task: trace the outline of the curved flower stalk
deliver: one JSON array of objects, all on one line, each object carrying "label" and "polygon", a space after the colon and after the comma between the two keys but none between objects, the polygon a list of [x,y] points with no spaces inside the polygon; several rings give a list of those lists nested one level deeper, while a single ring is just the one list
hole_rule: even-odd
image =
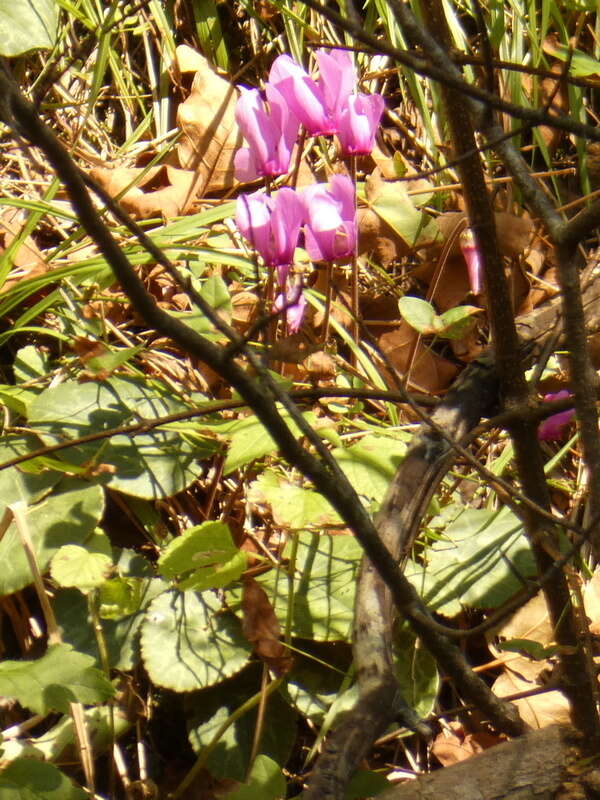
[{"label": "curved flower stalk", "polygon": [[292,153],[298,134],[300,122],[290,110],[288,104],[276,87],[267,84],[265,91],[268,103],[268,110],[258,90],[241,87],[241,94],[236,105],[235,118],[249,147],[239,148],[235,156],[234,163],[236,179],[247,183],[259,177],[272,177],[288,173]]},{"label": "curved flower stalk", "polygon": [[306,218],[305,233],[305,246],[311,260],[332,262],[349,258],[355,254],[357,241],[355,190],[352,180],[347,175],[333,175],[328,186],[319,183],[304,189],[302,195]]},{"label": "curved flower stalk", "polygon": [[262,191],[240,196],[237,201],[235,222],[241,233],[252,245],[262,258],[267,266],[277,268],[279,285],[284,286],[292,262],[300,231],[305,215],[304,206],[299,196],[293,189],[284,187],[271,196]]}]

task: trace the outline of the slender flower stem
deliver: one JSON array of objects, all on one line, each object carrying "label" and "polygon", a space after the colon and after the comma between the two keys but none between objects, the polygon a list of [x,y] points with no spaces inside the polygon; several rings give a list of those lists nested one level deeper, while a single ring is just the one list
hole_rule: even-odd
[{"label": "slender flower stem", "polygon": [[[351,330],[351,336],[357,347],[360,337],[359,312],[359,273],[357,255],[357,245],[353,251],[351,263],[351,309],[352,313]],[[355,218],[356,218],[357,199],[356,192],[356,156],[352,154],[349,158],[349,166],[350,176],[354,186],[354,196]],[[353,367],[357,367],[357,355],[354,350],[351,354],[351,363]]]}]

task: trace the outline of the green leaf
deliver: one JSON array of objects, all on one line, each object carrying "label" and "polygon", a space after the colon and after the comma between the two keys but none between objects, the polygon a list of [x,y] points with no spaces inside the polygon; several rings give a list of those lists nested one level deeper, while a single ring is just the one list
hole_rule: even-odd
[{"label": "green leaf", "polygon": [[551,657],[559,651],[560,647],[556,645],[545,647],[538,641],[526,639],[513,639],[505,641],[496,644],[499,650],[524,654],[536,661],[542,661]]},{"label": "green leaf", "polygon": [[[79,746],[74,729],[72,715],[62,715],[57,723],[39,736],[28,739],[8,740],[3,743],[3,758],[10,761],[22,756],[65,763],[71,759]],[[122,713],[111,713],[112,709],[106,705],[84,709],[84,724],[92,742],[95,757],[112,748],[114,741],[132,727],[133,719]]]},{"label": "green leaf", "polygon": [[520,521],[508,508],[492,511],[466,508],[446,529],[444,537],[430,546],[426,551],[424,564],[409,563],[406,570],[407,575],[428,606],[448,616],[455,616],[465,607],[496,608],[515,594],[522,586],[522,579],[536,575],[535,563]]},{"label": "green leaf", "polygon": [[[62,477],[60,473],[47,470],[41,473],[26,471],[26,464],[0,471],[0,498],[5,506],[21,501],[29,505],[36,503],[44,497],[59,482]],[[3,463],[40,447],[40,440],[31,434],[20,434],[16,435],[4,435],[0,444],[0,463]]]},{"label": "green leaf", "polygon": [[414,329],[423,334],[432,334],[437,332],[436,325],[436,320],[440,320],[431,304],[422,299],[410,296],[403,296],[398,303],[400,313],[405,321]]},{"label": "green leaf", "polygon": [[85,594],[104,583],[111,571],[113,566],[112,558],[103,553],[91,552],[86,548],[78,545],[63,545],[53,557],[50,566],[51,575],[54,581],[63,587],[76,587]]},{"label": "green leaf", "polygon": [[561,43],[557,42],[553,42],[549,48],[552,55],[565,63],[570,57],[569,74],[575,77],[587,77],[591,75],[600,75],[600,61],[597,59],[578,49],[572,49]]},{"label": "green leaf", "polygon": [[443,329],[438,332],[438,335],[448,339],[459,339],[465,336],[469,331],[474,323],[473,315],[481,312],[483,310],[474,306],[463,305],[448,310],[441,315]]},{"label": "green leaf", "polygon": [[[212,426],[212,430],[230,440],[230,443],[224,466],[225,475],[249,463],[266,455],[277,451],[277,446],[262,423],[256,417],[252,416]],[[281,415],[292,431],[293,435],[297,437],[301,435],[299,429],[291,420],[288,413],[278,406]],[[316,418],[314,412],[309,412],[303,415],[309,425],[314,425]]]},{"label": "green leaf", "polygon": [[217,275],[212,275],[205,280],[200,293],[202,297],[214,311],[223,313],[228,317],[232,314],[232,302],[227,285],[221,276]]},{"label": "green leaf", "polygon": [[[32,540],[37,562],[42,573],[46,570],[51,559],[62,545],[84,543],[93,533],[103,513],[104,507],[104,497],[101,487],[74,479],[67,479],[58,484],[57,493],[28,508],[26,520]],[[13,521],[0,542],[0,561],[3,565],[0,575],[0,595],[9,594],[23,588],[32,582],[31,571],[16,527]]]},{"label": "green leaf", "polygon": [[266,755],[258,755],[255,760],[248,779],[243,786],[226,795],[227,800],[255,800],[259,797],[263,800],[280,800],[286,794],[286,783],[280,766]]},{"label": "green leaf", "polygon": [[417,209],[403,186],[396,182],[382,182],[377,188],[377,198],[373,201],[369,202],[369,206],[411,247],[415,246],[420,240],[435,238],[438,229],[434,220],[427,214]]},{"label": "green leaf", "polygon": [[398,438],[373,434],[362,437],[359,442],[348,447],[335,449],[332,454],[360,496],[381,503],[398,466],[402,460],[406,451],[408,438],[401,433]]},{"label": "green leaf", "polygon": [[0,55],[7,57],[17,56],[36,48],[48,49],[53,47],[56,41],[59,8],[55,0],[11,0],[0,5]]},{"label": "green leaf", "polygon": [[[350,640],[352,625],[355,588],[362,550],[353,536],[301,533],[297,537],[298,543],[294,575],[294,595],[291,635],[303,638],[323,641]],[[274,569],[257,579],[273,603],[278,620],[286,620],[288,604],[287,582]],[[232,606],[240,602],[241,592],[238,588],[228,591]],[[284,558],[289,558],[293,544],[288,543],[284,551]]]},{"label": "green leaf", "polygon": [[[27,382],[45,376],[49,370],[48,355],[33,345],[29,345],[22,348],[17,352],[13,367],[16,383]],[[0,10],[0,18],[2,13]]]},{"label": "green leaf", "polygon": [[[161,384],[144,379],[115,376],[101,383],[68,381],[45,390],[30,405],[29,424],[37,430],[46,432],[49,444],[57,437],[61,442],[67,437],[74,438],[137,422],[141,419],[154,420],[159,417],[186,410],[187,406],[178,400]],[[155,499],[173,495],[190,485],[197,478],[196,447],[174,430],[164,429],[134,436],[120,435],[102,441],[75,446],[62,452],[65,459],[76,464],[108,464],[114,466],[115,474],[103,474],[102,481],[114,489],[143,498]],[[211,442],[213,450],[218,446]]]},{"label": "green leaf", "polygon": [[320,726],[327,711],[336,698],[351,666],[352,656],[350,645],[342,642],[323,642],[295,640],[294,664],[287,676],[285,691],[287,698],[303,717],[308,717],[315,725]]},{"label": "green leaf", "polygon": [[347,788],[344,796],[344,800],[361,800],[375,796],[386,789],[390,788],[391,784],[384,775],[375,772],[363,770],[359,770],[353,776]]},{"label": "green leaf", "polygon": [[80,702],[86,704],[102,703],[114,695],[114,689],[101,671],[94,666],[94,659],[88,655],[75,651],[68,643],[49,646],[43,657],[34,661],[5,661],[0,664],[0,694],[17,699],[20,704],[36,713],[45,714],[53,710],[69,713],[69,702]]},{"label": "green leaf", "polygon": [[112,372],[122,365],[127,363],[139,353],[145,349],[145,345],[138,345],[138,346],[126,348],[119,348],[107,353],[87,359],[85,363],[86,369],[97,373],[104,372]]},{"label": "green leaf", "polygon": [[241,669],[248,659],[251,647],[242,635],[240,623],[232,614],[223,611],[221,603],[211,591],[201,593],[170,591],[160,595],[150,604],[141,628],[141,647],[144,664],[151,678],[157,685],[177,691],[191,691],[218,683]]},{"label": "green leaf", "polygon": [[[194,709],[188,721],[189,740],[194,751],[198,753],[212,742],[220,727],[246,702],[260,691],[262,667],[257,663],[248,665],[241,673],[217,686],[200,691],[190,698],[190,707]],[[253,707],[233,722],[220,737],[218,742],[208,758],[207,766],[212,775],[219,779],[230,778],[243,782],[246,777],[257,725],[258,702]],[[285,701],[277,690],[267,697],[260,748],[262,753],[280,765],[287,762],[297,736],[297,714]],[[263,796],[259,791],[254,797],[261,800]]]},{"label": "green leaf", "polygon": [[411,629],[404,624],[394,637],[395,667],[396,674],[402,691],[402,695],[410,707],[414,709],[421,718],[426,718],[432,713],[438,696],[440,681],[437,663],[427,649],[422,646]]},{"label": "green leaf", "polygon": [[0,773],[0,793],[3,800],[84,800],[90,796],[82,789],[76,786],[56,767],[52,764],[30,758],[20,758],[9,764]]},{"label": "green leaf", "polygon": [[164,577],[171,580],[178,580],[179,589],[193,589],[200,591],[205,589],[221,587],[239,578],[247,565],[247,557],[234,544],[228,527],[225,523],[209,521],[186,531],[167,546],[159,558],[158,571]]},{"label": "green leaf", "polygon": [[[144,618],[146,608],[154,598],[166,589],[163,579],[143,579],[130,577],[120,579],[124,582],[133,584],[131,593],[121,606],[117,606],[114,594],[105,597],[104,592],[110,581],[103,584],[100,590],[101,605],[99,612],[107,617],[101,619],[102,633],[108,649],[110,667],[122,670],[132,670],[139,662],[139,631]],[[58,592],[53,604],[56,617],[62,631],[63,638],[79,651],[86,653],[99,662],[98,644],[89,617],[88,605],[85,598],[78,590],[68,589]],[[126,607],[127,600],[131,604]],[[102,604],[104,598],[107,602]]]},{"label": "green leaf", "polygon": [[276,524],[293,529],[298,529],[315,526],[321,529],[328,526],[342,524],[342,520],[328,501],[316,491],[291,484],[282,476],[271,470],[265,470],[255,482],[251,483],[248,494],[248,500],[256,504],[269,506]]}]

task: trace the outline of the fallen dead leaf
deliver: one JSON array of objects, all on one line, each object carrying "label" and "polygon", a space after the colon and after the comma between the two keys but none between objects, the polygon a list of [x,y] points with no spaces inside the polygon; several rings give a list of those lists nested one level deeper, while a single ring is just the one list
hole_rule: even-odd
[{"label": "fallen dead leaf", "polygon": [[435,739],[431,749],[433,754],[444,767],[450,766],[473,756],[501,742],[501,738],[483,731],[468,734],[460,723],[450,723],[449,729],[445,728]]},{"label": "fallen dead leaf", "polygon": [[119,201],[125,211],[135,218],[142,219],[157,217],[168,219],[185,214],[196,197],[200,178],[191,170],[183,170],[166,164],[149,168],[94,168],[89,175],[95,180],[113,197],[125,192]]},{"label": "fallen dead leaf", "polygon": [[[27,236],[12,255],[12,269],[10,275],[5,281],[0,291],[4,292],[25,278],[30,278],[44,273],[48,270],[48,266],[41,252],[31,236]],[[18,208],[8,207],[0,215],[0,252],[5,251],[20,234],[26,221],[27,216],[23,210]]]},{"label": "fallen dead leaf", "polygon": [[[433,351],[420,340],[417,346],[416,354],[410,375],[409,385],[412,389],[431,394],[437,394],[447,389],[458,373],[459,368]],[[384,333],[378,338],[378,345],[392,365],[401,376],[405,375],[408,365],[412,347],[418,336],[417,332],[401,319],[395,329]],[[390,387],[394,385],[390,378]]]},{"label": "fallen dead leaf", "polygon": [[196,176],[198,196],[230,189],[234,186],[234,157],[236,150],[244,143],[235,119],[235,108],[238,94],[232,84],[214,72],[206,59],[197,54],[203,65],[196,72],[189,97],[179,105],[177,112],[177,123],[182,132],[176,151],[179,166],[186,170],[193,170]]},{"label": "fallen dead leaf", "polygon": [[243,612],[242,631],[247,640],[253,644],[256,655],[264,661],[270,669],[279,675],[285,674],[291,669],[292,661],[289,650],[281,641],[281,629],[273,608],[267,595],[260,585],[252,578],[244,578],[241,607]]}]

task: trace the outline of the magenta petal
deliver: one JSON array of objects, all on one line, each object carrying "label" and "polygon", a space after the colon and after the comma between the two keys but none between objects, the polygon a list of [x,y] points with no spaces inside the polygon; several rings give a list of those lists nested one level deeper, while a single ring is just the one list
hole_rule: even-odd
[{"label": "magenta petal", "polygon": [[238,197],[236,208],[236,224],[241,233],[254,247],[268,266],[277,266],[288,265],[292,262],[304,216],[304,206],[294,190],[287,188],[282,188],[272,198],[261,191]]},{"label": "magenta petal", "polygon": [[288,288],[285,294],[285,299],[283,294],[279,294],[275,300],[274,304],[275,310],[283,310],[285,307],[286,319],[290,333],[296,333],[301,326],[307,304],[306,299],[302,290],[302,281]]},{"label": "magenta petal", "polygon": [[291,111],[305,127],[309,135],[322,135],[335,133],[336,129],[334,121],[326,108],[325,98],[322,90],[301,66],[297,64],[287,55],[281,55],[274,61],[269,74],[269,83],[277,89],[285,99]]},{"label": "magenta petal", "polygon": [[248,183],[256,180],[259,176],[258,166],[250,148],[244,147],[238,149],[234,157],[234,173],[237,180],[243,183]]},{"label": "magenta petal", "polygon": [[[559,440],[563,437],[565,428],[570,424],[574,417],[575,413],[575,409],[569,409],[550,416],[540,423],[537,434],[539,440],[546,441],[555,441]],[[566,390],[562,390],[556,393],[551,393],[544,396],[544,401],[550,401],[570,397],[571,393]]]},{"label": "magenta petal", "polygon": [[467,228],[460,234],[459,241],[461,251],[466,262],[471,292],[476,295],[480,293],[482,288],[483,267],[481,258],[481,254],[473,233],[471,229]]},{"label": "magenta petal", "polygon": [[349,51],[334,49],[329,51],[322,49],[314,52],[319,66],[319,85],[323,93],[327,109],[331,115],[335,118],[351,94],[356,91],[357,77],[352,55]]},{"label": "magenta petal", "polygon": [[305,226],[305,248],[313,261],[333,261],[350,257],[356,250],[356,219],[354,185],[348,176],[336,175],[331,178],[330,187],[320,184],[308,187],[304,190],[302,198],[304,203],[307,222]]},{"label": "magenta petal", "polygon": [[235,166],[240,179],[245,175],[252,175],[252,179],[258,175],[273,176],[284,174],[288,171],[293,143],[297,134],[299,123],[290,120],[288,111],[278,104],[278,98],[273,98],[273,107],[268,110],[258,90],[240,87],[241,94],[236,105],[235,117],[239,127],[248,145],[248,155],[243,155]]},{"label": "magenta petal", "polygon": [[370,154],[374,146],[377,131],[384,108],[383,98],[379,95],[366,95],[361,94],[350,96],[338,115],[338,135],[343,155],[366,155]]}]

